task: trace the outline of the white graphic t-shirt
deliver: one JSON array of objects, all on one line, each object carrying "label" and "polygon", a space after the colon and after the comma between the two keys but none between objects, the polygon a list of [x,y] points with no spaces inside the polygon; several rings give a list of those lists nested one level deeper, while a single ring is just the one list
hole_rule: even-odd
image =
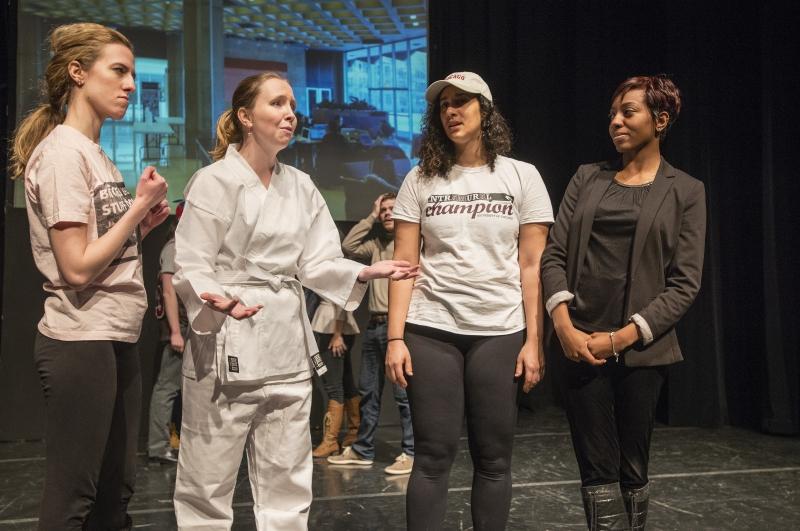
[{"label": "white graphic t-shirt", "polygon": [[494,173],[487,166],[475,167],[454,166],[446,179],[438,177],[427,179],[420,178],[416,167],[408,174],[397,197],[393,213],[395,219],[419,223],[421,232],[420,276],[415,280],[407,322],[465,335],[502,335],[525,329],[518,255],[519,226],[528,223],[553,223],[553,215],[550,200],[540,174],[533,165],[504,157],[497,157]]},{"label": "white graphic t-shirt", "polygon": [[87,224],[87,242],[92,242],[107,232],[127,211],[133,201],[118,170],[98,145],[70,126],[59,125],[37,146],[28,162],[25,177],[26,200],[33,256],[38,268],[46,278],[43,289],[51,295],[45,300],[44,315],[39,324],[39,331],[45,336],[60,340],[114,340],[134,343],[138,339],[147,302],[143,281],[138,230],[134,232],[108,267],[90,285],[79,291],[70,288],[60,275],[47,231],[59,222],[74,222]]}]

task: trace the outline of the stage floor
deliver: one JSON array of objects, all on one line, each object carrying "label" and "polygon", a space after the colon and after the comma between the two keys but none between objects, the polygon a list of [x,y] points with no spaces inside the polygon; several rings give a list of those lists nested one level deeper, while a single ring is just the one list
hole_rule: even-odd
[{"label": "stage floor", "polygon": [[[734,428],[709,429],[657,427],[651,449],[651,505],[648,530],[800,529],[800,438],[770,436]],[[521,409],[513,456],[513,497],[508,530],[585,529],[577,471],[565,418],[560,410],[550,407],[534,412]],[[399,450],[399,427],[386,426],[379,429],[376,462],[370,467],[332,467],[322,460],[314,463],[314,497],[309,523],[310,530],[405,530],[404,495],[408,477],[391,477],[383,474],[383,467],[391,463]],[[43,478],[43,443],[0,443],[0,530],[34,529]],[[130,509],[137,529],[176,530],[171,499],[176,467],[150,463],[141,455],[136,490]],[[465,438],[451,474],[447,517],[444,530],[471,530],[470,503],[471,465]],[[234,502],[234,530],[255,530],[249,484],[244,465],[240,471]]]}]

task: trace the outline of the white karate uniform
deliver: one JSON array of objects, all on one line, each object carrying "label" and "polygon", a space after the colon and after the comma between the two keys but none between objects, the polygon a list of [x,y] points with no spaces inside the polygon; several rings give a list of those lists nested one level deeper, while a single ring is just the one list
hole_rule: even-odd
[{"label": "white karate uniform", "polygon": [[[186,206],[176,233],[176,272],[172,281],[186,307],[191,329],[184,356],[183,419],[174,501],[179,530],[229,530],[232,524],[231,502],[242,451],[246,447],[257,529],[306,530],[311,497],[312,458],[309,424],[312,358],[318,351],[306,313],[301,283],[347,310],[355,309],[366,291],[366,284],[356,280],[363,265],[342,258],[339,234],[322,197],[307,174],[285,164],[277,164],[267,189],[237,150],[238,145],[230,145],[225,158],[197,172],[186,188]],[[246,305],[264,305],[254,317],[238,321],[212,309],[198,296],[204,292],[239,298]]]}]

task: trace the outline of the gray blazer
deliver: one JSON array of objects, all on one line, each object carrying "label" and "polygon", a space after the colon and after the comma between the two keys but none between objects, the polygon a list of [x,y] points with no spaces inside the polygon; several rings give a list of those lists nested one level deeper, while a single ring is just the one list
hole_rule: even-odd
[{"label": "gray blazer", "polygon": [[[624,310],[627,317],[637,314],[646,321],[654,339],[647,344],[640,340],[622,354],[626,366],[651,366],[671,364],[683,360],[674,327],[693,302],[699,290],[704,256],[706,221],[705,191],[703,183],[672,166],[662,158],[654,182],[644,201],[635,231],[629,271],[629,284],[625,300]],[[560,291],[574,292],[579,283],[597,206],[620,167],[618,163],[605,162],[580,166],[568,185],[542,257],[541,274],[545,301]]]}]

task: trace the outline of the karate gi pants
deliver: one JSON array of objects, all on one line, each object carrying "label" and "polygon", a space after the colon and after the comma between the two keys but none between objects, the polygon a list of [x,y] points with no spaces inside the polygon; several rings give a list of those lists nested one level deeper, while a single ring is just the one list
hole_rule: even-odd
[{"label": "karate gi pants", "polygon": [[232,500],[243,449],[247,452],[248,469],[254,504],[255,521],[258,530],[306,530],[312,495],[312,448],[309,428],[312,384],[310,379],[291,383],[274,383],[254,385],[221,385],[213,372],[199,380],[184,378],[181,441],[174,499],[178,530],[218,531],[231,529],[233,519]]}]

